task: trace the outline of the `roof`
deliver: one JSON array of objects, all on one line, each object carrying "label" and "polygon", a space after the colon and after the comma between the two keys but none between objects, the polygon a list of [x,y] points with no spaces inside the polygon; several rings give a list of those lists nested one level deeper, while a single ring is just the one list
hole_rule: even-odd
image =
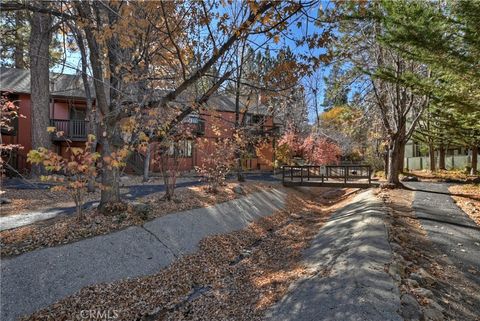
[{"label": "roof", "polygon": [[[85,98],[85,91],[81,75],[72,75],[68,74],[50,73],[50,80],[54,85],[50,87],[52,96],[57,97],[72,97]],[[8,91],[16,93],[30,93],[30,70],[22,69],[0,67],[0,91]],[[91,86],[92,95],[94,95],[94,91],[93,86]]]},{"label": "roof", "polygon": [[[68,74],[50,73],[50,81],[53,82],[53,90],[51,89],[51,95],[55,97],[66,97],[85,98],[85,93],[81,75],[72,75]],[[30,71],[25,69],[20,69],[0,67],[0,91],[9,91],[15,93],[30,93]],[[217,93],[211,96],[206,105],[219,111],[235,112],[235,98],[233,95]],[[266,115],[270,114],[268,108],[264,105],[250,101],[248,104],[248,112],[254,114]],[[240,109],[245,111],[246,107],[245,99],[240,99]],[[159,90],[158,93],[167,94],[166,90]],[[90,84],[92,95],[94,95],[94,90],[92,84]]]}]

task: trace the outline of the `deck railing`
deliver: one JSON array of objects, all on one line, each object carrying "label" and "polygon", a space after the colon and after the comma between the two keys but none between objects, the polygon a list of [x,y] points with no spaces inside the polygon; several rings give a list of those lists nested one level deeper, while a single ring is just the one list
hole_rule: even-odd
[{"label": "deck railing", "polygon": [[86,140],[88,133],[88,121],[82,120],[72,120],[54,119],[50,119],[50,126],[55,127],[57,132],[62,131],[64,136],[59,137],[56,135],[52,136],[54,140],[72,139],[73,140]]},{"label": "deck railing", "polygon": [[371,167],[367,165],[333,165],[321,166],[313,165],[291,166],[287,165],[282,167],[282,182],[284,183],[289,181],[302,183],[305,181],[309,181],[314,180],[320,183],[324,183],[330,179],[343,181],[345,184],[350,181],[362,179],[367,179],[369,184],[371,184],[371,173],[372,175]]}]

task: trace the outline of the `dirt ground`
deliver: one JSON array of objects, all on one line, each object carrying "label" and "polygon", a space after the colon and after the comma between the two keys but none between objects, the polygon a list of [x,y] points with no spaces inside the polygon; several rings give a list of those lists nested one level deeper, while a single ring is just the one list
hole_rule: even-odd
[{"label": "dirt ground", "polygon": [[406,320],[414,319],[415,315],[428,320],[478,320],[478,312],[475,307],[475,302],[480,299],[480,285],[471,283],[444,255],[440,255],[432,246],[425,231],[416,217],[412,209],[413,191],[397,189],[380,191],[379,195],[384,201],[389,211],[389,236],[392,249],[394,253],[394,260],[388,269],[394,270],[400,276],[398,281],[402,297],[402,313]]},{"label": "dirt ground", "polygon": [[[1,197],[9,199],[12,202],[8,204],[2,204],[0,211],[0,216],[5,216],[18,214],[23,212],[36,211],[53,207],[65,207],[74,206],[71,196],[67,192],[51,191],[47,189],[5,189]],[[151,178],[146,182],[142,181],[142,176],[136,175],[126,175],[122,177],[120,185],[121,192],[125,192],[130,186],[143,185],[163,185],[163,181],[162,178],[156,176]],[[85,193],[84,201],[87,202],[100,200],[100,190],[98,189],[92,193]],[[192,181],[195,178],[189,177],[184,178],[179,178],[178,182]],[[45,183],[40,181],[30,180],[27,182],[31,184],[40,183]]]},{"label": "dirt ground", "polygon": [[313,237],[335,209],[345,204],[348,200],[338,203],[350,190],[331,190],[323,188],[316,188],[307,192],[290,189],[286,209],[253,223],[246,229],[225,235],[212,236],[202,240],[199,251],[194,254],[183,257],[167,268],[154,275],[106,284],[100,284],[88,287],[61,301],[24,319],[25,320],[54,320],[75,319],[81,310],[114,311],[118,320],[204,320],[208,321],[223,320],[247,321],[261,320],[265,309],[284,295],[292,281],[309,273],[301,263],[301,253],[310,243]]},{"label": "dirt ground", "polygon": [[424,181],[441,181],[450,180],[465,181],[469,179],[473,179],[478,176],[471,176],[467,174],[462,170],[439,170],[432,172],[429,170],[412,170],[404,173],[405,176],[415,176]]},{"label": "dirt ground", "polygon": [[480,226],[480,184],[467,184],[465,185],[455,185],[450,187],[449,190],[452,194],[462,194],[465,196],[456,195],[452,195],[453,198],[458,206],[474,221]]}]

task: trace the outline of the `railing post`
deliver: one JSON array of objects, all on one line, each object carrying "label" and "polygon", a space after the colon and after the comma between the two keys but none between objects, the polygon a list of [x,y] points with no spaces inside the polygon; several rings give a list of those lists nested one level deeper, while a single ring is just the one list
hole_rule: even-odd
[{"label": "railing post", "polygon": [[282,185],[285,181],[285,166],[282,166]]},{"label": "railing post", "polygon": [[301,183],[303,183],[303,167],[300,167],[301,171]]},{"label": "railing post", "polygon": [[347,183],[348,169],[350,168],[347,166],[345,167],[344,168],[344,180],[345,184]]},{"label": "railing post", "polygon": [[370,186],[371,184],[371,168],[369,165],[368,170],[368,182]]},{"label": "railing post", "polygon": [[310,178],[310,167],[307,167],[307,179],[309,182]]},{"label": "railing post", "polygon": [[291,176],[290,174],[291,178],[291,181],[293,181],[293,166],[291,166],[290,169],[291,169],[290,172]]}]

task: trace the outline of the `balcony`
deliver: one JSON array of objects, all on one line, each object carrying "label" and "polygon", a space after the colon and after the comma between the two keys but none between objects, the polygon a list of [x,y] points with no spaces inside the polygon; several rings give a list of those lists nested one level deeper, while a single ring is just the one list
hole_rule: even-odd
[{"label": "balcony", "polygon": [[252,136],[274,136],[278,134],[279,134],[279,127],[277,126],[257,125],[256,124],[249,130]]},{"label": "balcony", "polygon": [[72,120],[50,119],[50,126],[55,127],[57,132],[63,132],[63,136],[58,137],[56,134],[52,134],[52,140],[57,141],[63,141],[66,139],[73,141],[86,141],[88,133],[88,121],[82,120]]}]

